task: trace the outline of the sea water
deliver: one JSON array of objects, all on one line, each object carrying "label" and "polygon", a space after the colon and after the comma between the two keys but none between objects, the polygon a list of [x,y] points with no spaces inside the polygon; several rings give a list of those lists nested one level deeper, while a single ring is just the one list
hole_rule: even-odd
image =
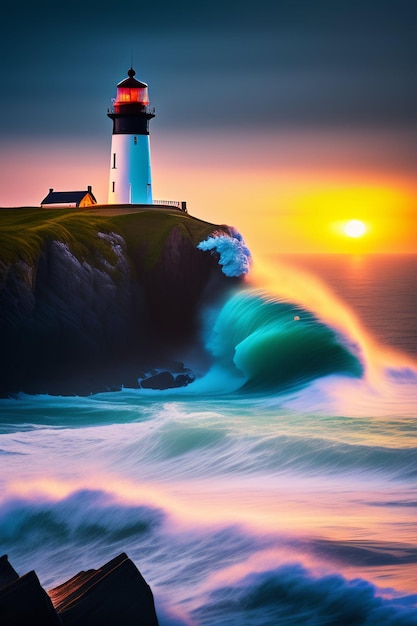
[{"label": "sea water", "polygon": [[81,570],[99,566],[125,550],[153,589],[160,626],[201,625],[334,625],[399,626],[417,624],[417,400],[416,257],[337,257],[280,257],[267,262],[255,262],[247,282],[216,309],[206,311],[200,326],[213,365],[195,383],[175,391],[130,390],[79,397],[27,396],[0,400],[0,548],[21,575],[34,568],[46,589],[57,585]]}]

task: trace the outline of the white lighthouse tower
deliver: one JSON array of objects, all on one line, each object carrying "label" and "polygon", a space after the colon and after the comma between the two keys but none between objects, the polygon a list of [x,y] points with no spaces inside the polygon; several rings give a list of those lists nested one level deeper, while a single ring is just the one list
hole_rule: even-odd
[{"label": "white lighthouse tower", "polygon": [[128,77],[117,85],[117,94],[108,115],[113,121],[108,200],[108,204],[152,204],[152,189],[149,134],[149,120],[154,117],[154,109],[149,109],[148,85],[133,78],[136,73],[131,67],[128,72]]}]

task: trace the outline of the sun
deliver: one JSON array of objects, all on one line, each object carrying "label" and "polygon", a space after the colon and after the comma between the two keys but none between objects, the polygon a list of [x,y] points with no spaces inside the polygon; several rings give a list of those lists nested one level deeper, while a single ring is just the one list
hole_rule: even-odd
[{"label": "sun", "polygon": [[363,236],[366,232],[366,227],[364,223],[360,220],[352,219],[345,224],[344,229],[344,233],[348,236],[352,238],[358,238]]}]

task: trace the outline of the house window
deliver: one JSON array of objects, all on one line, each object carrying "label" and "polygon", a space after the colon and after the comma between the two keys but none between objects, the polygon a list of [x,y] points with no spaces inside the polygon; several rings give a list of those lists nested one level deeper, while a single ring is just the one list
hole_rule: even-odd
[{"label": "house window", "polygon": [[113,163],[112,168],[115,169],[116,167],[116,153],[113,153]]},{"label": "house window", "polygon": [[115,190],[115,181],[112,181],[112,191],[114,194]]},{"label": "house window", "polygon": [[134,136],[134,145],[137,145],[137,138],[138,137]]}]

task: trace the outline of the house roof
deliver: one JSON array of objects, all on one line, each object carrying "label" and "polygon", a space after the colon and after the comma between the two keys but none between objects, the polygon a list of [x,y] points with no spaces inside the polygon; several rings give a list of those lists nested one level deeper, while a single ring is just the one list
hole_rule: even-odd
[{"label": "house roof", "polygon": [[91,192],[87,190],[82,191],[69,191],[57,192],[53,191],[49,192],[47,196],[41,201],[41,205],[46,204],[67,204],[74,203],[78,204],[88,193],[93,199],[96,203],[96,199]]}]

